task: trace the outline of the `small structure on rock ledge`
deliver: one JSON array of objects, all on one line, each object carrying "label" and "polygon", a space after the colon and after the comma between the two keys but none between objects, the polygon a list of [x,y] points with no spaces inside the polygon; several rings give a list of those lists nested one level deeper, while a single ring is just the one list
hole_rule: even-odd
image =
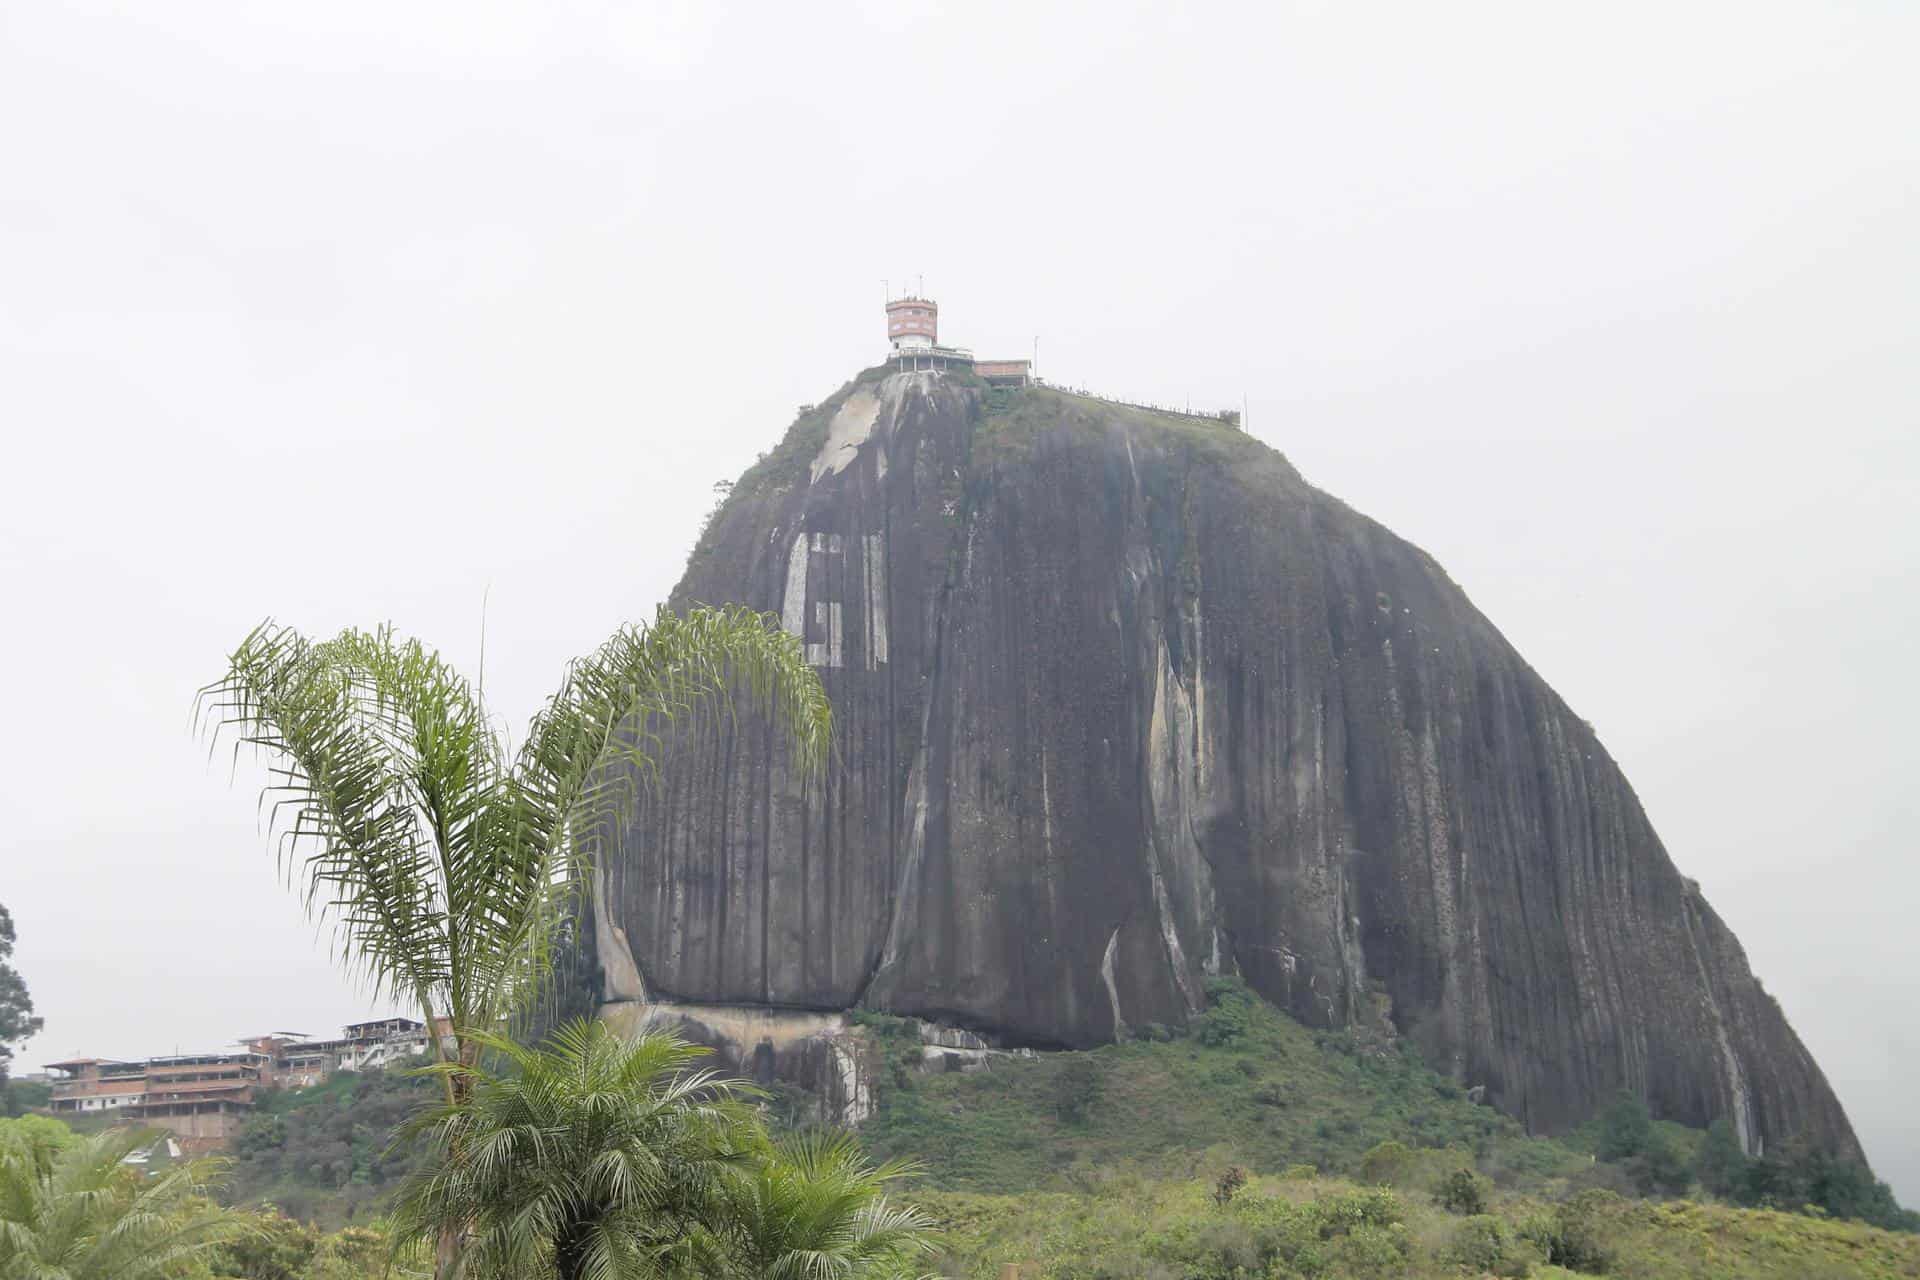
[{"label": "small structure on rock ledge", "polygon": [[1025,386],[1033,381],[1030,360],[976,360],[970,349],[938,345],[938,305],[932,299],[908,295],[886,301],[887,327],[891,360],[901,371],[954,369],[975,372],[993,386]]}]

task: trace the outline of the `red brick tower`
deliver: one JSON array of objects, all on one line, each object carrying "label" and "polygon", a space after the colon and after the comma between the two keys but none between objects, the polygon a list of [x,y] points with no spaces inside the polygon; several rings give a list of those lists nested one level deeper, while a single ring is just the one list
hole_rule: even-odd
[{"label": "red brick tower", "polygon": [[888,336],[894,350],[926,349],[937,345],[937,304],[930,300],[914,297],[904,297],[886,302]]}]

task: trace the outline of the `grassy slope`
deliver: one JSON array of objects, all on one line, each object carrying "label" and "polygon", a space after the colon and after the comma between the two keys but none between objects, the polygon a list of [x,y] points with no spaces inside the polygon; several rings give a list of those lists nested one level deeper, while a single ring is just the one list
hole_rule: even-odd
[{"label": "grassy slope", "polygon": [[[1195,1035],[1167,1041],[1137,1040],[1084,1053],[996,1059],[989,1071],[912,1076],[893,1071],[880,1088],[877,1112],[861,1129],[873,1151],[922,1161],[934,1186],[965,1190],[1073,1189],[1095,1172],[1129,1168],[1151,1177],[1187,1177],[1207,1159],[1230,1160],[1266,1174],[1304,1163],[1326,1173],[1355,1173],[1368,1149],[1389,1140],[1435,1151],[1429,1162],[1477,1165],[1504,1183],[1536,1187],[1578,1176],[1591,1160],[1576,1142],[1528,1138],[1514,1121],[1466,1099],[1458,1087],[1385,1040],[1359,1033],[1314,1033],[1256,1000],[1244,1000],[1203,1015]],[[885,1020],[876,1020],[884,1051],[895,1056],[912,1051]]]},{"label": "grassy slope", "polygon": [[1486,1217],[1469,1219],[1439,1210],[1424,1193],[1365,1189],[1346,1181],[1255,1178],[1224,1209],[1211,1198],[1212,1178],[1158,1183],[1120,1176],[1082,1193],[1008,1196],[937,1192],[921,1198],[945,1226],[949,1251],[940,1268],[947,1275],[996,1280],[1016,1265],[1021,1279],[1229,1280],[1233,1277],[1314,1278],[1528,1274],[1539,1278],[1601,1273],[1626,1280],[1836,1280],[1840,1277],[1905,1278],[1920,1276],[1920,1237],[1773,1211],[1733,1209],[1680,1201],[1657,1204],[1588,1192],[1576,1213],[1600,1255],[1585,1254],[1584,1273],[1548,1264],[1542,1239],[1566,1239],[1551,1204],[1521,1195],[1497,1192]]},{"label": "grassy slope", "polygon": [[[1060,1277],[1178,1278],[1424,1276],[1573,1274],[1548,1263],[1550,1243],[1567,1243],[1555,1215],[1564,1215],[1607,1255],[1605,1274],[1630,1277],[1920,1277],[1920,1237],[1800,1214],[1634,1199],[1625,1168],[1592,1159],[1598,1125],[1557,1140],[1532,1138],[1381,1037],[1309,1031],[1257,1000],[1237,1000],[1229,993],[1183,1039],[1134,1041],[1089,1052],[1000,1059],[983,1072],[921,1075],[906,1070],[919,1045],[903,1021],[867,1016],[886,1063],[876,1111],[862,1133],[877,1154],[918,1160],[926,1173],[917,1195],[946,1225],[950,1247],[945,1274],[1000,1278],[1008,1265],[1025,1264],[1020,1280]],[[1449,1172],[1469,1167],[1490,1176],[1488,1217],[1472,1222],[1436,1207],[1433,1196]],[[1211,1199],[1222,1173],[1238,1165],[1254,1178],[1225,1211]],[[1661,1124],[1660,1136],[1690,1154],[1700,1134]],[[1466,1261],[1468,1236],[1484,1246],[1474,1265]]]}]

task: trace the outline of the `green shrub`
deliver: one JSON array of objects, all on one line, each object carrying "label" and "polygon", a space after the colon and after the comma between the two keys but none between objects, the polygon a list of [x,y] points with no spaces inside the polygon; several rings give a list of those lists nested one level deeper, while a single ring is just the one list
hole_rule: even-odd
[{"label": "green shrub", "polygon": [[1607,1210],[1619,1204],[1619,1197],[1607,1191],[1585,1191],[1556,1206],[1551,1212],[1535,1215],[1522,1225],[1522,1235],[1542,1248],[1551,1264],[1585,1274],[1604,1275],[1614,1263],[1614,1253],[1608,1243],[1609,1231],[1605,1219]]},{"label": "green shrub", "polygon": [[1289,1089],[1277,1082],[1267,1082],[1256,1087],[1251,1096],[1256,1103],[1262,1106],[1280,1108],[1288,1106],[1292,1100]]},{"label": "green shrub", "polygon": [[1687,1192],[1692,1180],[1692,1172],[1675,1141],[1655,1133],[1644,1151],[1628,1164],[1636,1188],[1644,1195],[1657,1196],[1679,1196]]},{"label": "green shrub", "polygon": [[1524,1277],[1530,1272],[1530,1263],[1523,1249],[1499,1219],[1485,1214],[1476,1214],[1463,1220],[1451,1235],[1442,1255],[1443,1260],[1465,1268],[1476,1274],[1489,1273],[1504,1277]]},{"label": "green shrub", "polygon": [[1350,1234],[1364,1227],[1383,1228],[1398,1225],[1403,1221],[1403,1208],[1396,1196],[1389,1190],[1377,1188],[1320,1198],[1307,1206],[1309,1218],[1322,1240]]},{"label": "green shrub", "polygon": [[1050,1091],[1054,1111],[1059,1118],[1070,1123],[1082,1123],[1099,1098],[1101,1085],[1100,1072],[1093,1059],[1085,1054],[1065,1055],[1054,1075]]},{"label": "green shrub", "polygon": [[1404,1275],[1412,1248],[1403,1225],[1396,1223],[1388,1226],[1362,1225],[1351,1231],[1326,1252],[1331,1275],[1358,1280],[1367,1280]]},{"label": "green shrub", "polygon": [[1724,1196],[1734,1193],[1744,1183],[1748,1161],[1731,1124],[1723,1117],[1711,1123],[1695,1155],[1693,1172],[1703,1187],[1714,1194]]},{"label": "green shrub", "polygon": [[879,1056],[879,1078],[887,1089],[900,1092],[911,1091],[914,1086],[916,1073],[924,1060],[924,1048],[920,1033],[920,1025],[915,1019],[864,1009],[849,1012],[848,1022],[866,1031]]},{"label": "green shrub", "polygon": [[1241,979],[1229,977],[1208,978],[1205,987],[1210,1006],[1193,1020],[1193,1035],[1203,1046],[1216,1047],[1227,1045],[1239,1040],[1245,1035],[1252,1021],[1256,997]]},{"label": "green shrub", "polygon": [[50,1104],[51,1086],[46,1083],[10,1080],[0,1077],[0,1095],[4,1095],[4,1105],[0,1112],[10,1118],[17,1118],[33,1110],[45,1108]]},{"label": "green shrub", "polygon": [[1652,1147],[1654,1134],[1652,1119],[1644,1099],[1623,1089],[1601,1117],[1599,1139],[1596,1153],[1601,1160],[1622,1161],[1642,1154]]},{"label": "green shrub", "polygon": [[305,1280],[322,1239],[321,1234],[312,1227],[290,1220],[270,1207],[255,1216],[254,1227],[247,1235],[221,1246],[214,1256],[216,1274],[242,1277],[246,1280]]},{"label": "green shrub", "polygon": [[1367,1151],[1360,1161],[1357,1180],[1371,1186],[1401,1184],[1407,1179],[1417,1159],[1415,1152],[1401,1142],[1389,1140],[1378,1144]]},{"label": "green shrub", "polygon": [[1487,1180],[1469,1168],[1458,1168],[1446,1175],[1434,1195],[1434,1203],[1451,1213],[1466,1215],[1483,1215],[1487,1212],[1490,1186]]}]

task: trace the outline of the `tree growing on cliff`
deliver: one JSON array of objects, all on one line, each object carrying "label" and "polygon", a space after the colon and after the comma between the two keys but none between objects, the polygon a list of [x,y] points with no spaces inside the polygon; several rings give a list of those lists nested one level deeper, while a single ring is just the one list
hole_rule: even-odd
[{"label": "tree growing on cliff", "polygon": [[34,1014],[33,1004],[24,980],[9,962],[15,946],[16,936],[12,917],[4,905],[0,905],[0,1114],[16,1115],[10,1080],[10,1069],[14,1045],[37,1033],[44,1021]]},{"label": "tree growing on cliff", "polygon": [[[378,995],[406,999],[422,1010],[438,1060],[459,1068],[441,1075],[448,1105],[461,1104],[483,1044],[536,1004],[550,981],[556,932],[580,900],[598,836],[665,767],[668,739],[709,732],[744,703],[784,729],[799,768],[823,760],[831,723],[827,697],[796,641],[771,619],[744,608],[700,608],[679,617],[663,610],[651,626],[623,628],[593,654],[574,662],[516,750],[502,739],[475,688],[430,648],[386,629],[350,630],[322,643],[270,621],[252,631],[229,658],[225,674],[200,693],[197,714],[209,737],[264,754],[271,774],[265,792],[281,863],[301,884],[309,911],[334,926],[342,961]],[[436,1268],[449,1276],[457,1263],[458,1239],[443,1240]]]}]

